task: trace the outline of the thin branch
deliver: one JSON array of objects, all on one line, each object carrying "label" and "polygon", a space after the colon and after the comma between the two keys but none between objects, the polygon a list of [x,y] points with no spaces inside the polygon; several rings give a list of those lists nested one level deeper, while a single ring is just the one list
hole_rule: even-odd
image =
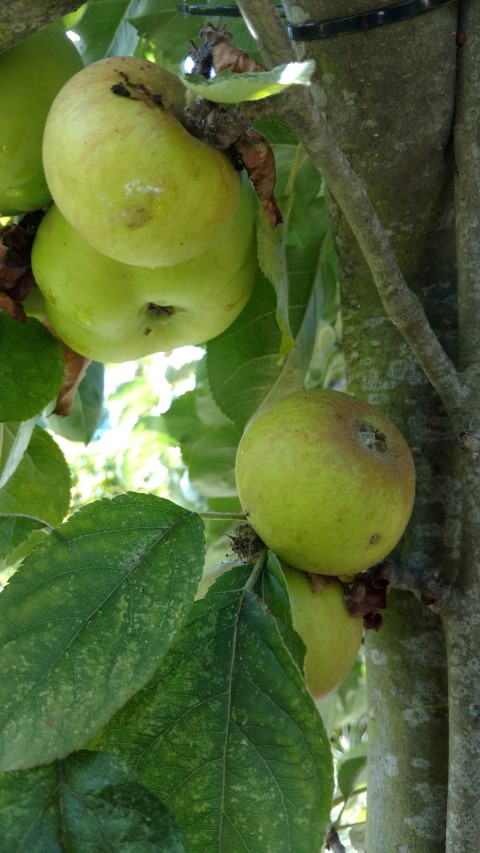
[{"label": "thin branch", "polygon": [[[387,316],[400,332],[417,357],[425,373],[436,390],[448,412],[455,413],[462,408],[468,392],[430,325],[420,302],[405,281],[383,226],[378,217],[362,183],[336,141],[323,115],[317,108],[310,90],[305,87],[296,87],[285,94],[282,115],[294,129],[347,219],[367,262]],[[265,61],[270,65],[296,60],[289,41],[275,8],[269,0],[236,0],[238,5],[262,52]]]},{"label": "thin branch", "polygon": [[480,238],[480,138],[479,133],[480,105],[480,7],[476,0],[465,0],[459,6],[459,34],[464,33],[467,41],[458,50],[455,132],[455,196],[458,278],[460,355],[462,369],[480,366]]}]

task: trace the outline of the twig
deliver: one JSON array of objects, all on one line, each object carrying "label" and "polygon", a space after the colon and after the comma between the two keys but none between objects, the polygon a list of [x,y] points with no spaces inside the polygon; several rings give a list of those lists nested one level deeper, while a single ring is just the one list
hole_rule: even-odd
[{"label": "twig", "polygon": [[[323,116],[316,106],[311,93],[306,87],[295,87],[295,92],[287,91],[284,97],[283,115],[293,128],[345,215],[365,257],[387,316],[403,336],[417,357],[425,373],[442,400],[447,411],[452,414],[462,408],[469,392],[463,385],[457,372],[431,327],[419,300],[406,283],[388,239],[385,230],[376,213],[363,185],[340,148]],[[271,65],[296,60],[278,15],[270,0],[237,0],[238,5],[258,43],[266,63]]]},{"label": "twig", "polygon": [[335,826],[331,826],[326,839],[326,848],[330,850],[334,853],[346,853],[346,850],[339,837],[337,830]]}]

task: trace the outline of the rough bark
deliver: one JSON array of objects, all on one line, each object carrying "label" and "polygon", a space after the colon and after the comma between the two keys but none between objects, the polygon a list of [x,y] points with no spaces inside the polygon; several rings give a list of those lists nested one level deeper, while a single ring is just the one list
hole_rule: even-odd
[{"label": "rough bark", "polygon": [[[316,98],[355,171],[360,175],[385,227],[408,285],[420,296],[432,324],[451,354],[455,352],[454,287],[455,261],[452,198],[452,166],[448,150],[453,122],[456,14],[447,8],[405,23],[305,47],[317,59]],[[387,620],[381,633],[367,638],[367,662],[370,721],[367,848],[370,853],[398,850],[403,853],[444,851],[445,845],[448,728],[446,663],[441,622],[407,592],[390,597]],[[426,574],[441,565],[444,575],[453,576],[458,548],[458,486],[451,470],[452,440],[449,423],[418,362],[386,317],[359,248],[342,213],[332,205],[341,276],[344,341],[350,390],[387,410],[405,434],[415,456],[418,480],[416,508],[400,557]],[[300,4],[308,19],[331,16],[331,3]],[[366,9],[363,3],[336,3],[335,15]]]},{"label": "rough bark", "polygon": [[29,0],[3,0],[0,4],[0,53],[19,41],[27,37],[37,30],[54,21],[66,14],[77,10],[83,4],[77,0]]},{"label": "rough bark", "polygon": [[[449,6],[407,22],[356,35],[297,45],[297,58],[313,57],[318,62],[313,95],[356,172],[360,175],[389,236],[406,281],[421,300],[432,325],[450,356],[456,358],[455,251],[451,142],[454,103],[456,8]],[[410,593],[392,594],[383,630],[367,640],[370,718],[369,830],[367,848],[370,853],[382,853],[386,850],[419,853],[444,850],[448,753],[447,678],[444,636],[440,619],[420,604]],[[454,441],[446,413],[411,350],[388,319],[366,264],[344,214],[331,198],[331,209],[341,269],[344,336],[350,390],[387,410],[405,433],[416,458],[418,485],[416,509],[399,557],[420,573],[439,572],[447,579],[456,575],[460,543],[460,484],[454,464]],[[290,21],[323,20],[333,16],[330,2],[285,3]],[[334,16],[371,9],[379,2],[336,2]],[[283,55],[271,47],[273,26],[263,48],[271,62]],[[240,6],[255,16],[254,4],[241,2]],[[257,23],[261,42],[265,31],[258,16]]]}]

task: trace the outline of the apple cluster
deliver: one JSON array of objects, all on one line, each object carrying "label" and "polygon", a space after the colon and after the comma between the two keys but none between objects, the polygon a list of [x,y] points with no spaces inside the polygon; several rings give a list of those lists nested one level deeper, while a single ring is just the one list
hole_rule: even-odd
[{"label": "apple cluster", "polygon": [[[362,618],[350,615],[344,603],[339,579],[361,572],[384,560],[401,539],[412,512],[415,490],[415,468],[410,448],[393,422],[376,407],[344,393],[321,389],[310,389],[290,394],[261,411],[249,422],[239,444],[236,461],[236,483],[241,504],[253,529],[282,562],[289,592],[294,626],[306,645],[305,673],[307,684],[314,696],[320,697],[341,681],[355,660],[362,634]],[[315,590],[309,576],[325,576]]]},{"label": "apple cluster", "polygon": [[11,80],[3,115],[16,111],[16,118],[0,131],[0,214],[13,215],[51,205],[38,230],[32,252],[32,273],[45,301],[45,315],[56,334],[75,351],[93,360],[119,362],[184,345],[202,343],[221,333],[236,319],[250,296],[257,269],[255,234],[256,197],[248,181],[243,181],[227,156],[190,133],[181,122],[185,108],[185,90],[181,79],[147,60],[127,56],[108,58],[83,67],[80,56],[59,25],[53,25],[14,47],[0,58],[2,82]]}]

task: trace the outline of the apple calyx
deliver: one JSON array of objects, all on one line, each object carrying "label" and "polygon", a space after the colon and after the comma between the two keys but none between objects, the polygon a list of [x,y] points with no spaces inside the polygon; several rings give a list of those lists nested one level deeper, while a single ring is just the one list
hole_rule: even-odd
[{"label": "apple calyx", "polygon": [[147,311],[159,316],[164,315],[169,316],[167,317],[173,316],[175,312],[175,308],[173,306],[169,306],[161,305],[153,303],[148,303],[147,307]]},{"label": "apple calyx", "polygon": [[358,437],[360,441],[366,448],[378,453],[386,453],[388,448],[385,434],[370,424],[360,424],[358,430]]},{"label": "apple calyx", "polygon": [[265,546],[263,542],[251,526],[250,524],[246,523],[240,525],[236,530],[234,536],[227,536],[231,541],[231,549],[239,556],[242,561],[249,562],[257,556]]}]

